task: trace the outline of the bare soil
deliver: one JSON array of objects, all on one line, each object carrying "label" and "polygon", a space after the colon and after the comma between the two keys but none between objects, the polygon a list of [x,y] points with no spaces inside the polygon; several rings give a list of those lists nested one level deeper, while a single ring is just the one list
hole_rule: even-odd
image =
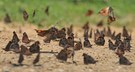
[{"label": "bare soil", "polygon": [[[110,39],[106,37],[105,39],[106,41],[104,46],[98,46],[94,44],[93,39],[89,39],[93,46],[91,47],[93,48],[84,48],[83,46],[83,50],[76,51],[75,54],[75,60],[77,63],[77,65],[73,64],[71,59],[67,59],[69,60],[65,63],[60,62],[62,61],[57,60],[54,54],[48,53],[41,53],[41,57],[39,62],[38,65],[40,66],[33,66],[32,61],[35,59],[36,55],[37,54],[34,54],[30,56],[25,56],[25,60],[23,62],[24,66],[20,66],[16,67],[11,64],[12,63],[16,63],[17,65],[17,61],[19,56],[20,55],[13,52],[6,52],[1,48],[5,48],[6,44],[11,40],[13,31],[16,31],[20,39],[22,38],[22,33],[19,33],[19,25],[15,24],[10,25],[6,25],[2,22],[0,22],[0,60],[0,72],[135,72],[135,34],[134,32],[132,32],[132,37],[131,46],[132,44],[131,52],[126,52],[125,55],[133,64],[129,66],[123,65],[119,65],[118,61],[119,59],[115,53],[114,51],[109,50],[108,45],[108,39]],[[54,50],[52,51],[58,52],[63,48],[59,46],[57,41],[51,41],[51,43],[47,44],[44,43],[43,40],[45,38],[37,36],[36,32],[33,30],[37,28],[36,26],[30,25],[26,24],[28,25],[21,26],[22,30],[22,32],[27,32],[28,35],[30,39],[37,41],[37,40],[41,42],[40,43],[41,51],[49,51]],[[86,53],[90,55],[96,60],[98,60],[99,61],[95,64],[84,65],[83,62],[83,58],[82,54],[85,53]],[[75,27],[74,30],[75,35],[77,35],[77,39],[76,37],[75,40],[79,40],[79,38],[81,38],[83,44],[83,29],[82,31],[81,27]],[[122,28],[119,28],[111,27],[111,29],[116,31],[117,33],[122,31]],[[28,46],[32,44],[33,43],[26,45]],[[131,29],[133,30],[131,31],[135,31],[135,29]],[[23,44],[21,41],[19,44]],[[93,26],[91,26],[94,28],[97,28]],[[42,28],[45,29],[49,29],[47,28]]]}]

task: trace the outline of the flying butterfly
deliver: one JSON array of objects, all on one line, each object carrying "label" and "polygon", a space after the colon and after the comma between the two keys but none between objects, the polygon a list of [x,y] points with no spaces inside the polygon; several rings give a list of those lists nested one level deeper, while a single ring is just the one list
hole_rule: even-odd
[{"label": "flying butterfly", "polygon": [[110,11],[109,10],[110,7],[106,7],[102,9],[99,11],[99,15],[100,14],[104,16],[108,16]]},{"label": "flying butterfly", "polygon": [[111,7],[107,7],[102,9],[101,9],[99,13],[100,14],[104,16],[108,16],[107,23],[108,21],[108,25],[109,24],[116,20],[115,16],[114,15],[113,8]]},{"label": "flying butterfly", "polygon": [[93,11],[89,9],[86,13],[85,16],[91,16],[93,13]]}]

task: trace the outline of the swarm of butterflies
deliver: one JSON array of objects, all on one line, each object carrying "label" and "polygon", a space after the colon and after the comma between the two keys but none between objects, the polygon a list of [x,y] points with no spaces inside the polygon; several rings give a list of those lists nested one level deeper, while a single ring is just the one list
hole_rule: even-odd
[{"label": "swarm of butterflies", "polygon": [[[51,43],[51,41],[55,41],[54,40],[59,42],[59,46],[63,47],[63,49],[61,49],[61,51],[56,54],[52,51],[49,53],[53,53],[57,59],[62,61],[66,63],[68,58],[72,58],[72,62],[76,64],[77,64],[75,60],[74,59],[75,52],[79,50],[83,49],[83,45],[85,49],[86,48],[92,48],[92,45],[90,41],[89,42],[89,38],[94,38],[94,43],[99,46],[104,46],[105,42],[107,42],[108,42],[108,49],[115,51],[116,54],[119,58],[119,64],[126,65],[131,65],[132,63],[124,56],[125,52],[129,51],[130,53],[131,46],[130,41],[131,43],[131,36],[125,26],[123,26],[123,30],[122,33],[120,33],[116,34],[114,30],[113,33],[109,25],[106,29],[104,26],[103,30],[98,30],[100,29],[93,30],[93,29],[89,27],[89,22],[86,22],[82,28],[84,31],[83,35],[84,39],[83,44],[80,38],[79,41],[76,41],[75,38],[73,31],[73,25],[67,28],[63,27],[64,28],[59,29],[54,26],[53,26],[46,30],[41,30],[35,29],[36,32],[38,36],[43,37],[44,37],[43,41],[45,42],[43,43]],[[24,57],[24,55],[28,56],[29,55],[33,55],[31,54],[37,53],[37,55],[35,59],[33,60],[33,64],[35,65],[39,62],[40,58],[40,52],[41,54],[40,47],[40,43],[39,41],[35,41],[32,45],[28,46],[23,45],[19,45],[19,41],[20,41],[15,31],[13,31],[13,35],[12,39],[11,39],[3,50],[8,51],[12,51],[16,53],[19,53],[18,65],[21,66],[23,65]],[[109,24],[116,20],[115,19],[115,18],[112,7],[107,7],[102,9],[100,9],[102,10],[98,13],[104,16],[108,16],[108,22]],[[83,60],[84,64],[94,64],[99,61],[96,60],[91,56],[86,53],[83,53],[82,56],[83,56]],[[24,32],[23,35],[21,42],[25,43],[23,44],[28,44],[35,40],[30,40],[26,32]],[[26,11],[23,11],[23,17],[25,21],[27,20],[29,15],[28,15]],[[6,21],[11,23],[10,18],[8,14],[6,14],[5,22]],[[90,16],[93,12],[92,10],[88,10],[88,11],[86,14],[86,16]],[[97,25],[97,27],[103,27],[103,21],[100,21]],[[48,8],[44,11],[49,15],[48,11],[49,7],[46,7]],[[110,39],[107,41],[105,39],[105,37],[109,37]],[[35,14],[35,10],[33,13],[33,17]]]}]

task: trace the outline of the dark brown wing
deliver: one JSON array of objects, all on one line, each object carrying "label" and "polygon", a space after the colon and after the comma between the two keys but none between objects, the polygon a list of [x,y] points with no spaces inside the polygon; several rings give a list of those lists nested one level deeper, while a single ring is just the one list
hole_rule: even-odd
[{"label": "dark brown wing", "polygon": [[4,22],[7,23],[11,23],[12,22],[10,17],[8,13],[7,12],[4,18]]},{"label": "dark brown wing", "polygon": [[23,13],[23,17],[25,21],[27,21],[29,16],[27,12],[24,10]]},{"label": "dark brown wing", "polygon": [[85,15],[86,16],[91,16],[93,13],[93,11],[89,9]]},{"label": "dark brown wing", "polygon": [[21,47],[21,53],[25,55],[31,55],[31,54],[28,48],[23,45],[19,46]]},{"label": "dark brown wing", "polygon": [[33,64],[35,64],[39,62],[40,58],[40,54],[39,52],[33,62]]},{"label": "dark brown wing", "polygon": [[47,6],[45,10],[45,14],[49,16],[49,6]]},{"label": "dark brown wing", "polygon": [[97,27],[102,27],[103,25],[103,20],[101,20],[97,25]]},{"label": "dark brown wing", "polygon": [[13,36],[11,41],[14,43],[18,43],[20,41],[15,31],[13,31]]},{"label": "dark brown wing", "polygon": [[37,33],[37,35],[43,37],[49,33],[49,30],[39,30],[35,29],[35,30]]},{"label": "dark brown wing", "polygon": [[18,63],[21,64],[22,64],[22,63],[24,59],[23,54],[20,53]]},{"label": "dark brown wing", "polygon": [[30,41],[26,32],[23,33],[22,42],[27,44],[31,42]]},{"label": "dark brown wing", "polygon": [[37,10],[34,10],[32,16],[33,17],[35,17],[36,11]]}]

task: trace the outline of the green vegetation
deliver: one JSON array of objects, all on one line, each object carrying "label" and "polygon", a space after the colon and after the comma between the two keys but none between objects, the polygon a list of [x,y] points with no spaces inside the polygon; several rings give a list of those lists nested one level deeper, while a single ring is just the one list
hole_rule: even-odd
[{"label": "green vegetation", "polygon": [[[15,21],[19,22],[23,22],[23,20],[21,10],[24,9],[27,11],[30,16],[28,22],[35,24],[48,25],[54,24],[58,21],[61,21],[61,24],[59,25],[66,24],[74,24],[78,25],[83,24],[87,21],[89,21],[93,24],[95,24],[101,20],[103,18],[106,23],[106,17],[104,17],[98,14],[99,10],[107,6],[112,6],[114,10],[115,14],[117,18],[117,22],[116,20],[113,24],[118,26],[125,25],[133,25],[135,22],[135,10],[134,3],[135,5],[135,0],[109,0],[109,2],[104,2],[104,0],[77,0],[78,1],[76,5],[74,2],[75,0],[0,0],[0,19],[2,20],[5,15],[6,11],[10,15],[12,20]],[[94,11],[94,14],[90,17],[86,17],[85,14],[86,13],[88,9],[90,9]],[[44,13],[45,7],[49,5],[50,7],[49,11],[50,15],[48,16]],[[32,18],[33,9],[34,10],[36,10],[36,14],[35,18]]]}]

